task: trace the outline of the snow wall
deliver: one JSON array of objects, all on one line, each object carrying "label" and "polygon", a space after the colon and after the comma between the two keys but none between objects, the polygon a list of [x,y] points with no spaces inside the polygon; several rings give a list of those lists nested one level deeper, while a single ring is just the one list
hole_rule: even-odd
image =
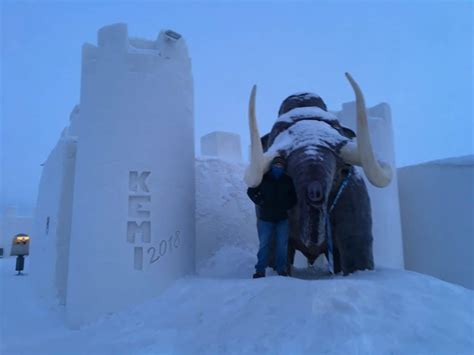
[{"label": "snow wall", "polygon": [[202,137],[201,138],[201,154],[204,156],[214,156],[219,157],[223,159],[238,162],[242,162],[241,143],[240,139],[240,135],[234,133],[218,131],[214,131]]},{"label": "snow wall", "polygon": [[201,157],[196,159],[196,260],[198,267],[221,248],[225,246],[234,246],[252,251],[256,253],[258,249],[258,238],[256,226],[255,207],[246,194],[247,188],[243,180],[246,164],[223,160],[217,157]]},{"label": "snow wall", "polygon": [[398,169],[400,201],[404,243],[405,263],[407,269],[431,275],[449,282],[455,283],[474,290],[474,183],[474,156],[469,156],[435,161],[417,165],[409,166]]},{"label": "snow wall", "polygon": [[[382,188],[378,188],[372,185],[367,179],[361,168],[359,169],[367,185],[372,207],[373,228],[372,228],[374,240],[373,247],[375,265],[393,268],[404,268],[404,261],[402,235],[400,217],[397,173],[395,161],[393,130],[390,108],[388,104],[382,103],[371,108],[367,108],[369,128],[373,147],[379,159],[383,160],[391,164],[394,174],[391,183],[386,187]],[[342,104],[342,110],[335,113],[342,124],[356,131],[356,113],[355,102],[351,102]]]},{"label": "snow wall", "polygon": [[33,234],[30,248],[31,268],[30,272],[37,291],[40,297],[49,300],[53,297],[58,299],[60,304],[65,304],[68,273],[70,232],[72,208],[72,196],[74,180],[74,172],[76,149],[76,139],[68,136],[66,128],[43,166],[43,171],[40,181],[36,209]]}]

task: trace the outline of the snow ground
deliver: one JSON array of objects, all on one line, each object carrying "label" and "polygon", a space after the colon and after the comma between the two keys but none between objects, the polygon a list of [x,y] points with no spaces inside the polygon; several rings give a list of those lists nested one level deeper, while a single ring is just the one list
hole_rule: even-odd
[{"label": "snow ground", "polygon": [[[99,321],[75,331],[67,329],[63,322],[64,311],[60,306],[46,306],[34,297],[29,276],[14,276],[14,258],[0,259],[1,354],[270,354],[474,354],[474,291],[413,272],[384,269],[357,273],[347,277],[309,279],[287,278],[271,275],[264,279],[250,279],[255,261],[253,252],[233,247],[225,247],[199,269],[198,275],[180,279],[162,295],[149,302],[103,318]],[[311,278],[311,273],[301,270],[298,274]]]}]

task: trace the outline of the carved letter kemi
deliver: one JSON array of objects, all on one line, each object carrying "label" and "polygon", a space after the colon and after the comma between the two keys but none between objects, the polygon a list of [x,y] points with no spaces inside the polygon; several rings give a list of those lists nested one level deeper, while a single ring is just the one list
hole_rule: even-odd
[{"label": "carved letter kemi", "polygon": [[134,270],[143,270],[143,251],[145,245],[151,243],[151,212],[150,208],[151,200],[151,196],[150,191],[147,185],[146,180],[151,173],[147,171],[140,172],[136,171],[129,171],[129,178],[128,216],[126,240],[129,243],[134,244]]}]

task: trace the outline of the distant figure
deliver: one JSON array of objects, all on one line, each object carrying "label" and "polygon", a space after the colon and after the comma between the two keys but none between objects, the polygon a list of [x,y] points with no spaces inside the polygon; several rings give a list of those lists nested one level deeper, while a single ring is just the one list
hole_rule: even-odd
[{"label": "distant figure", "polygon": [[272,236],[275,235],[275,268],[279,275],[288,277],[287,268],[289,225],[288,220],[288,210],[296,205],[297,198],[292,179],[285,173],[286,167],[286,162],[282,157],[278,156],[273,160],[269,171],[264,175],[261,183],[256,187],[248,188],[247,193],[250,198],[257,206],[257,225],[259,240],[259,250],[257,255],[258,261],[255,266],[256,271],[252,278],[258,278],[265,277],[265,270],[268,264]]}]

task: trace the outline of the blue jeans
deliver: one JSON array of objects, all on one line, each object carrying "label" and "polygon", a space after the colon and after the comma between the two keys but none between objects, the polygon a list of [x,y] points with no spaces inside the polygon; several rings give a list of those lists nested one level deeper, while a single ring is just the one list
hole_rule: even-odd
[{"label": "blue jeans", "polygon": [[276,255],[276,268],[277,272],[286,272],[287,265],[288,245],[288,233],[289,235],[288,219],[277,222],[271,222],[260,220],[257,221],[257,227],[260,245],[259,246],[259,250],[257,255],[258,261],[255,267],[257,272],[264,273],[266,268],[268,265],[268,261],[270,245],[274,231],[275,231],[276,245],[275,251]]}]

